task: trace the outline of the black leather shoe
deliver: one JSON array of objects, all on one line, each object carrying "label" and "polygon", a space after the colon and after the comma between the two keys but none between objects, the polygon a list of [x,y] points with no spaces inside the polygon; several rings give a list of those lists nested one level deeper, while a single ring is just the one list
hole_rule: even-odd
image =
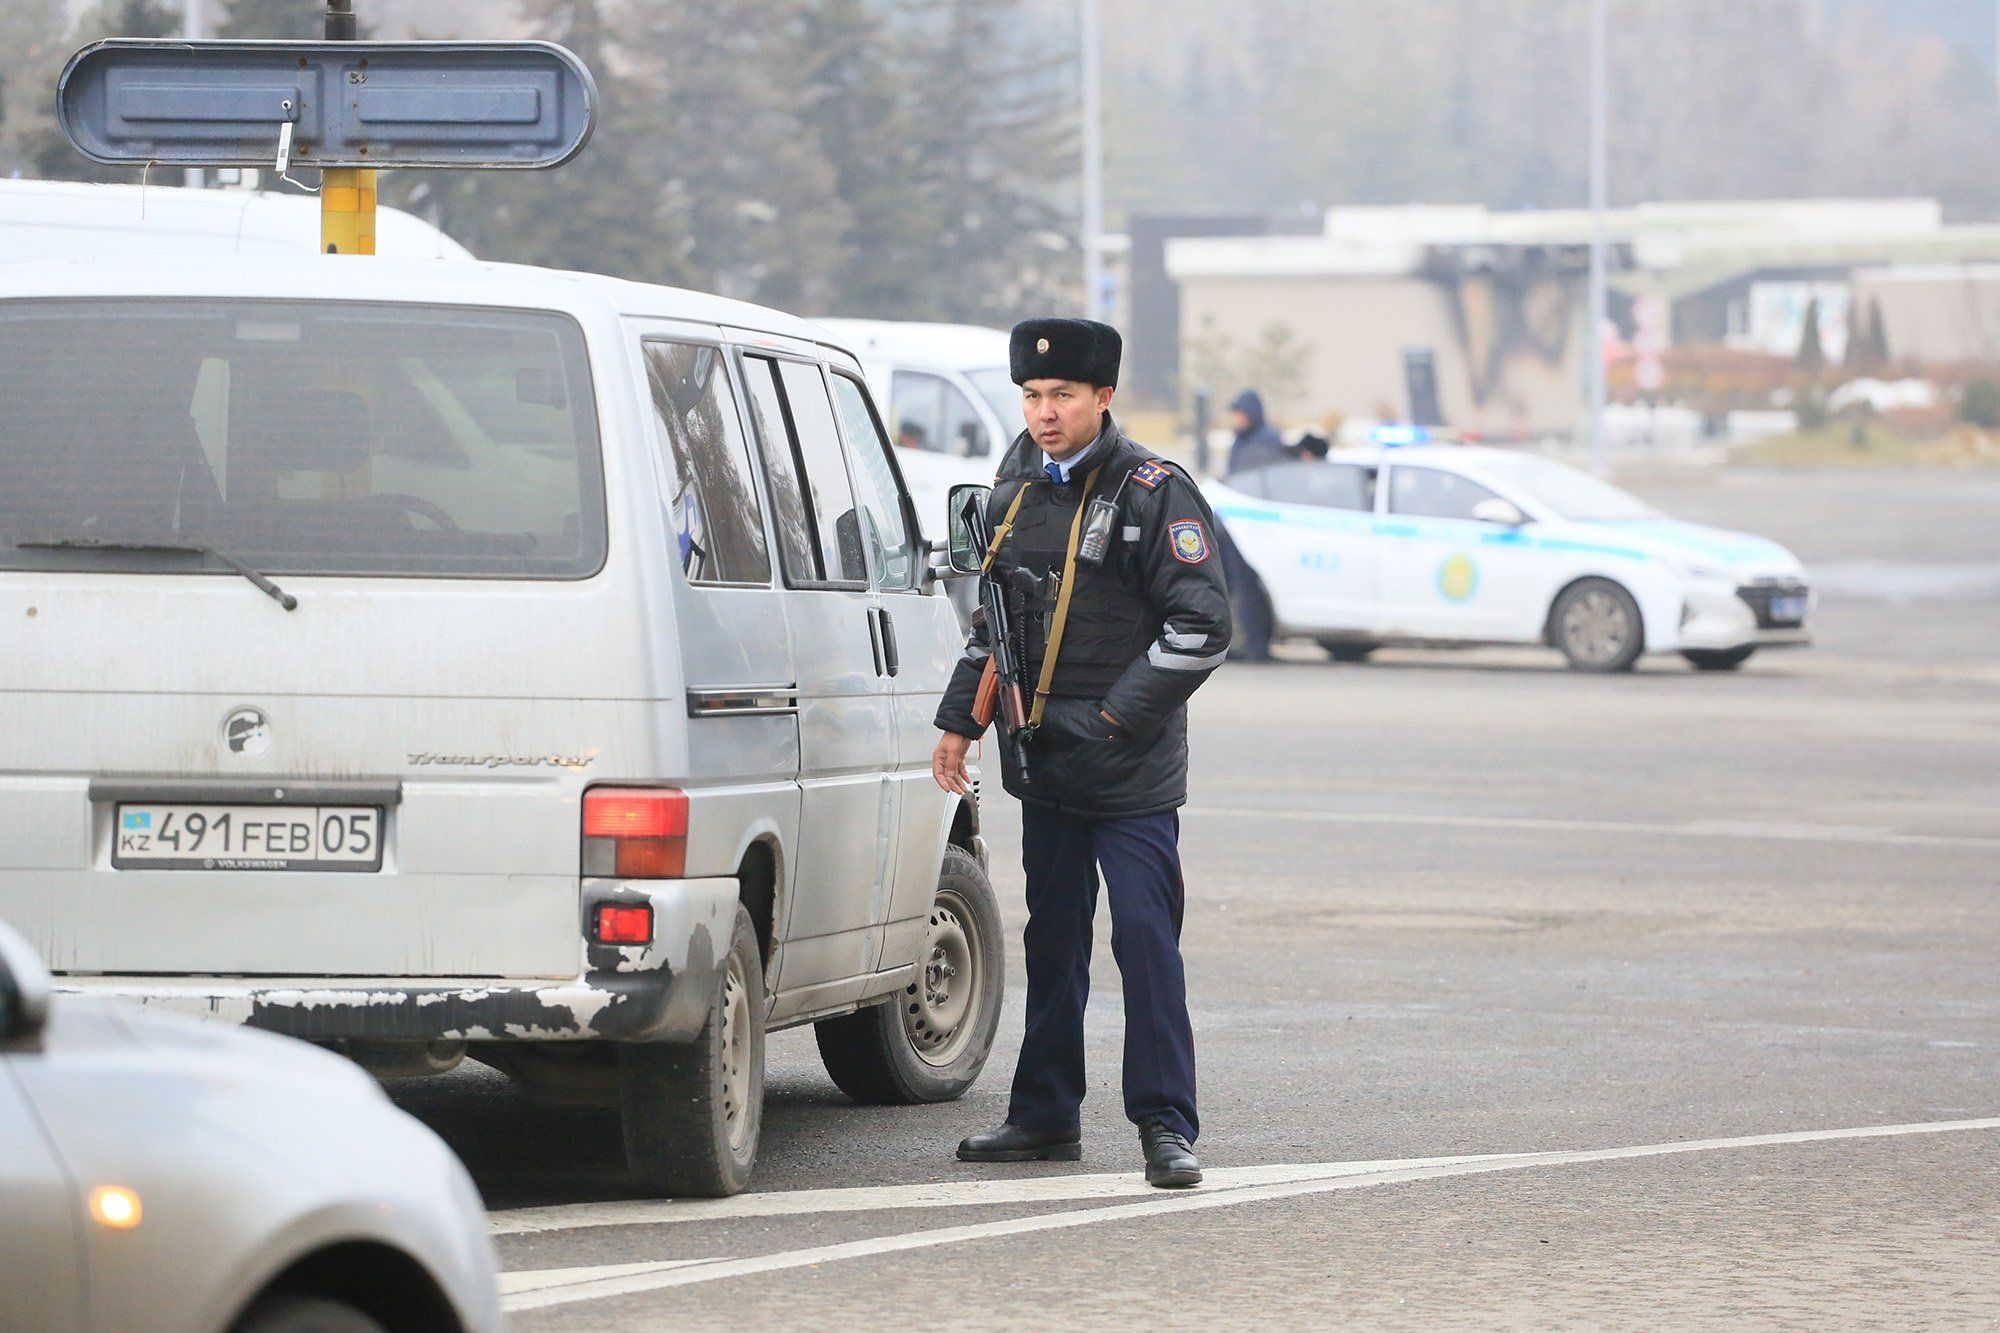
[{"label": "black leather shoe", "polygon": [[1150,1185],[1162,1188],[1183,1188],[1199,1184],[1203,1177],[1200,1164],[1186,1139],[1158,1120],[1149,1120],[1140,1127],[1141,1142],[1146,1161],[1145,1178]]},{"label": "black leather shoe", "polygon": [[971,1162],[1076,1161],[1081,1159],[1080,1130],[1038,1131],[1007,1123],[994,1130],[973,1135],[963,1140],[957,1150],[958,1160]]}]

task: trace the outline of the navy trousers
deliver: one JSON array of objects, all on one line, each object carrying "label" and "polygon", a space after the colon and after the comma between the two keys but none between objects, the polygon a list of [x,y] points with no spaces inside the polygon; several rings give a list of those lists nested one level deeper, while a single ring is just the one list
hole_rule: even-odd
[{"label": "navy trousers", "polygon": [[1028,1128],[1057,1131],[1077,1128],[1086,1089],[1084,1023],[1100,867],[1109,899],[1113,953],[1121,973],[1125,1006],[1123,1085],[1125,1113],[1135,1124],[1157,1117],[1192,1142],[1198,1137],[1194,1050],[1179,940],[1184,902],[1176,813],[1118,819],[1088,819],[1023,804],[1023,854],[1030,919],[1023,940],[1028,981],[1026,1031],[1012,1088],[1008,1122]]}]

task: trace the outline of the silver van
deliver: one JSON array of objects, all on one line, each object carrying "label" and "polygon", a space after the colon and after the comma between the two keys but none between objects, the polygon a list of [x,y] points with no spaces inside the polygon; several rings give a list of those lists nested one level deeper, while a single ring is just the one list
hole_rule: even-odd
[{"label": "silver van", "polygon": [[757,1151],[765,1030],[812,1021],[833,1079],[860,1100],[913,1103],[959,1096],[983,1066],[999,1014],[1003,946],[975,806],[931,782],[932,716],[960,639],[858,363],[811,324],[744,303],[590,276],[469,262],[318,256],[0,266],[0,910],[48,959],[61,987],[241,1022],[337,1048],[384,1077],[446,1071],[469,1054],[545,1094],[619,1104],[632,1174],[657,1192],[716,1196],[745,1186]]}]

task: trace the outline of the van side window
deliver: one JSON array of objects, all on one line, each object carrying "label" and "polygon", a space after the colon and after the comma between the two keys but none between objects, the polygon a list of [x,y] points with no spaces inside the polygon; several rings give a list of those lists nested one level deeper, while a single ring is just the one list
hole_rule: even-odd
[{"label": "van side window", "polygon": [[779,363],[779,374],[815,524],[822,564],[828,581],[865,583],[868,578],[859,513],[843,455],[843,448],[822,372],[816,365],[787,361]]},{"label": "van side window", "polygon": [[991,441],[976,408],[961,390],[942,376],[920,372],[899,370],[894,373],[891,384],[892,410],[897,422],[897,445],[963,457],[987,457],[992,451]]},{"label": "van side window", "polygon": [[944,394],[947,386],[944,380],[934,375],[898,370],[892,375],[891,404],[896,423],[896,443],[900,447],[929,451],[943,451]]},{"label": "van side window", "polygon": [[644,348],[649,388],[666,445],[668,528],[676,537],[684,571],[690,581],[743,584],[768,583],[771,569],[762,516],[736,403],[721,351],[718,347],[647,339]]},{"label": "van side window", "polygon": [[901,489],[887,453],[887,443],[861,386],[851,378],[835,372],[830,378],[855,465],[855,480],[861,503],[865,532],[875,571],[877,588],[905,591],[916,586],[917,544],[909,528]]},{"label": "van side window", "polygon": [[776,363],[764,357],[745,357],[742,363],[746,387],[770,489],[781,560],[787,579],[794,584],[819,582],[824,580],[798,474],[792,437],[778,384]]}]

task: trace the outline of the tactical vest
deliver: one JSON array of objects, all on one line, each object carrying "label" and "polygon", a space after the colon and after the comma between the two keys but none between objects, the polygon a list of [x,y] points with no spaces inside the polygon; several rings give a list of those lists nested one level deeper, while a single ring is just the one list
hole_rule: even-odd
[{"label": "tactical vest", "polygon": [[[1145,656],[1160,631],[1144,598],[1132,544],[1124,538],[1128,520],[1121,511],[1108,555],[1100,567],[1079,563],[1067,623],[1050,689],[1051,695],[1095,698],[1105,694],[1132,662]],[[995,563],[1023,569],[1039,577],[1062,572],[1073,526],[1084,497],[1084,468],[1068,486],[1054,486],[1045,479],[1030,481],[1012,530]],[[1024,684],[1031,687],[1039,677],[1055,606],[1054,596],[1038,598],[1021,595],[1015,602],[1019,627],[1025,637]],[[1130,447],[1110,450],[1092,494],[1114,495],[1121,479],[1148,456]],[[994,493],[992,510],[996,525],[1021,483],[1011,477]]]}]

